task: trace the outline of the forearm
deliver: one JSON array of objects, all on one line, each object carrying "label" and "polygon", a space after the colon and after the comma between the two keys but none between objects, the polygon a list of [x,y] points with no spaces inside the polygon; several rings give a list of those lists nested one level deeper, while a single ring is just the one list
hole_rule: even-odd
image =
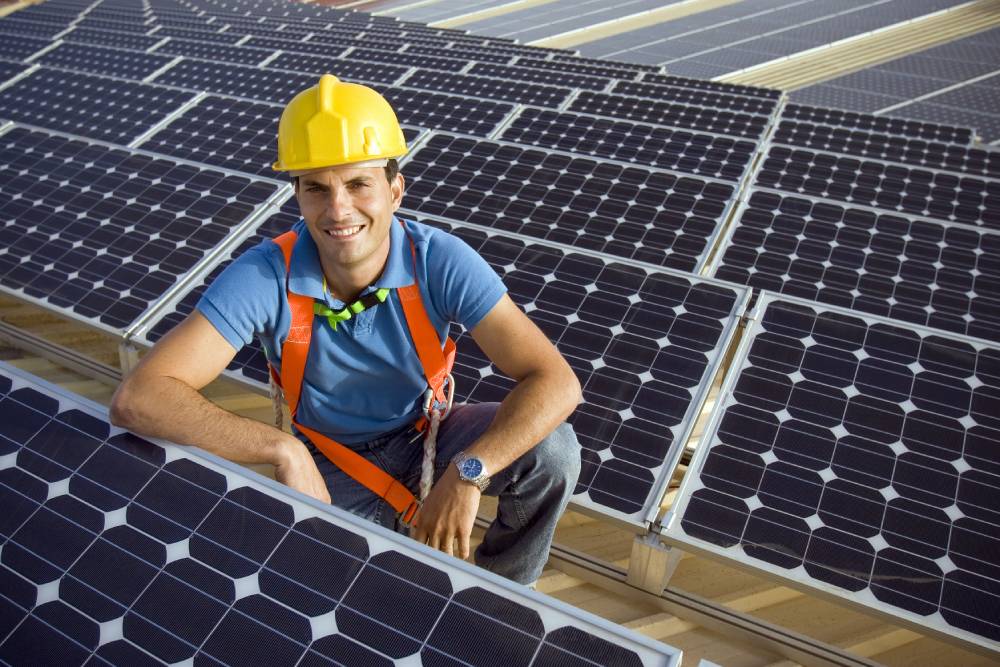
[{"label": "forearm", "polygon": [[152,378],[134,377],[127,379],[119,389],[112,402],[111,422],[142,435],[161,438],[180,444],[195,445],[229,460],[244,463],[262,463],[279,464],[292,436],[264,423],[241,417],[218,407],[184,382],[168,376],[157,376]]},{"label": "forearm", "polygon": [[567,365],[558,372],[540,373],[522,378],[501,403],[493,422],[484,434],[467,450],[482,459],[491,475],[501,471],[544,439],[573,412],[580,400],[580,384]]}]

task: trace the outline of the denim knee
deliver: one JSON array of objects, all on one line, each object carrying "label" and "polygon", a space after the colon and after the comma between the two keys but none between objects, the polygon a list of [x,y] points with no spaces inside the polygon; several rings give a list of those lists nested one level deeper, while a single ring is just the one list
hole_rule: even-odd
[{"label": "denim knee", "polygon": [[575,487],[581,468],[581,448],[571,424],[563,422],[547,437],[536,446],[533,451],[538,468],[554,483],[563,483],[571,490]]}]

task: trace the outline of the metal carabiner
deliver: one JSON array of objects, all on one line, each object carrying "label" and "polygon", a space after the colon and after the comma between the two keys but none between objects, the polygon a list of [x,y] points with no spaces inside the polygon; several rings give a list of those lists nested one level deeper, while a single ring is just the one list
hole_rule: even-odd
[{"label": "metal carabiner", "polygon": [[[444,419],[450,412],[453,405],[455,390],[455,384],[453,375],[449,373],[446,378],[447,392],[447,401],[445,409],[441,415],[441,419]],[[430,411],[434,401],[434,390],[429,386],[425,392],[423,410],[424,416],[430,419]]]}]

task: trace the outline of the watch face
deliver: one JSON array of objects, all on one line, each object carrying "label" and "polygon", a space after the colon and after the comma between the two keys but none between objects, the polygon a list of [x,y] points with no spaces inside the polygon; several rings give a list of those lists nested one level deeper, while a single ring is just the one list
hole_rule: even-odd
[{"label": "watch face", "polygon": [[466,479],[475,479],[483,472],[483,464],[479,459],[473,458],[469,458],[462,462],[461,469],[461,476]]}]

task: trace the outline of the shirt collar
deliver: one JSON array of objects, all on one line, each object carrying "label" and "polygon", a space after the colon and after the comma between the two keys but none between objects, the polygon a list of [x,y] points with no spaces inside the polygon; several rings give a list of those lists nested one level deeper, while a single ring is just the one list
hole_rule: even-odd
[{"label": "shirt collar", "polygon": [[[343,307],[337,300],[329,300],[323,289],[323,275],[317,248],[308,228],[304,224],[293,248],[288,287],[291,292]],[[396,288],[410,285],[415,282],[413,261],[408,236],[399,220],[394,217],[390,229],[390,248],[386,265],[380,277],[364,293],[380,288]]]}]

